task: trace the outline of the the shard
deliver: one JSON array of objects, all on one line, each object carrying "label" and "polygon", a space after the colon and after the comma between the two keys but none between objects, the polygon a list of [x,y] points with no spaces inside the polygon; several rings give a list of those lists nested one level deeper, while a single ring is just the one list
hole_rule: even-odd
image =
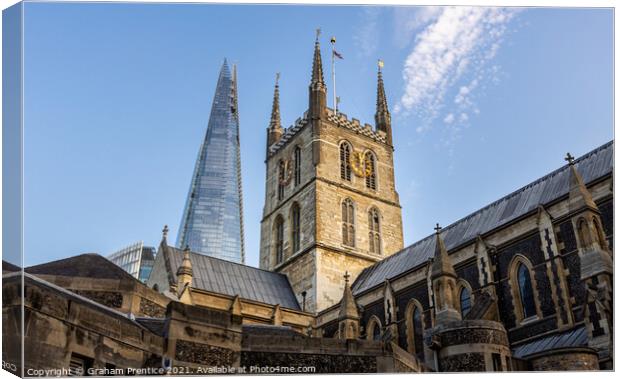
[{"label": "the shard", "polygon": [[239,127],[236,66],[231,72],[226,60],[224,60],[217,84],[205,137],[199,150],[177,239],[177,247],[184,248],[187,244],[192,251],[219,258],[245,264],[244,243]]}]

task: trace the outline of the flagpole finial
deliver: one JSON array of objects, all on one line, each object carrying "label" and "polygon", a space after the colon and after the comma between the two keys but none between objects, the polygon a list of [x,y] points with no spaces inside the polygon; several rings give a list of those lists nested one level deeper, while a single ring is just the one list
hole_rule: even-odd
[{"label": "flagpole finial", "polygon": [[336,43],[336,39],[335,36],[332,36],[330,41],[333,45],[334,44]]}]

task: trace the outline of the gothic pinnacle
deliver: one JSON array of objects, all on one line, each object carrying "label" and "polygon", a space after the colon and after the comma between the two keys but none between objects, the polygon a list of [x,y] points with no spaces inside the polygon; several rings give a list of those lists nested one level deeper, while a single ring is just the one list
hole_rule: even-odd
[{"label": "gothic pinnacle", "polygon": [[311,85],[312,89],[325,89],[325,85],[323,75],[322,61],[321,56],[320,45],[319,41],[320,29],[317,29],[317,32],[314,49],[312,73]]},{"label": "gothic pinnacle", "polygon": [[281,127],[280,105],[279,104],[279,81],[280,73],[276,73],[276,77],[274,91],[272,108],[270,124],[270,129],[280,129]]}]

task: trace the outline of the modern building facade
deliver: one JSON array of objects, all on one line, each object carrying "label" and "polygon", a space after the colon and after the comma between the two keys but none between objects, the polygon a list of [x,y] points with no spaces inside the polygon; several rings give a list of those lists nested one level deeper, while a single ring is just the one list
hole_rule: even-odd
[{"label": "modern building facade", "polygon": [[244,243],[240,149],[236,67],[231,71],[226,60],[224,60],[217,84],[206,134],[197,158],[177,238],[177,246],[181,248],[188,246],[195,252],[239,263],[245,262]]},{"label": "modern building facade", "polygon": [[156,254],[156,250],[154,247],[144,246],[143,242],[139,241],[124,248],[108,256],[108,259],[115,264],[123,269],[134,277],[145,283],[149,278],[154,262]]}]

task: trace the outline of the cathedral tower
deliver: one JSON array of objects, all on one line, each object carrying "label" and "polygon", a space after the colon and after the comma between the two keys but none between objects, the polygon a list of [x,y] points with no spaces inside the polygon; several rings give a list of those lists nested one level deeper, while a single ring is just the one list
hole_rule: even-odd
[{"label": "cathedral tower", "polygon": [[280,124],[279,82],[276,82],[270,125],[267,130],[266,187],[261,233],[260,267],[266,269],[281,272],[287,275],[300,302],[305,301],[307,311],[319,311],[339,302],[343,292],[342,272],[348,269],[353,281],[362,269],[402,249],[403,243],[401,210],[394,180],[391,122],[380,67],[378,72],[377,91],[376,128],[328,108],[326,104],[327,92],[323,74],[320,45],[318,34],[314,47],[311,81],[309,87],[309,109],[291,127],[283,129]]}]

